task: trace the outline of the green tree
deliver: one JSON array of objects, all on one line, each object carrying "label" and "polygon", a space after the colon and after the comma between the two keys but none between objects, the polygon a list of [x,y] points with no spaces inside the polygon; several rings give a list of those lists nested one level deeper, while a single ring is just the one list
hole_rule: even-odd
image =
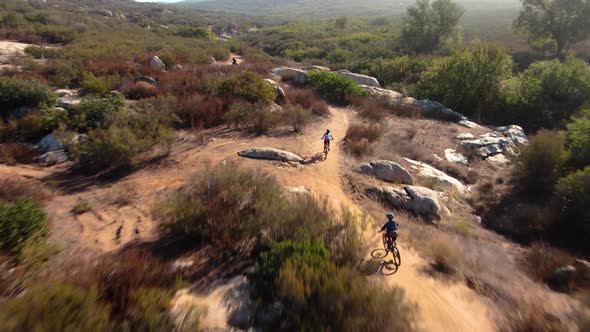
[{"label": "green tree", "polygon": [[543,40],[550,39],[555,42],[555,56],[563,58],[563,54],[566,49],[573,44],[587,39],[590,35],[590,1],[586,0],[522,0],[523,8],[519,16],[514,22],[514,26],[517,31],[526,34],[533,43]]},{"label": "green tree", "polygon": [[503,48],[499,44],[475,42],[470,49],[456,50],[451,56],[443,58],[435,62],[423,75],[417,86],[416,92],[419,97],[434,99],[468,116],[480,117],[485,108],[497,94],[500,88],[500,83],[511,75],[512,61]]},{"label": "green tree", "polygon": [[579,115],[572,118],[572,122],[567,125],[568,144],[571,154],[570,158],[573,164],[577,166],[583,166],[590,165],[590,110],[584,110]]},{"label": "green tree", "polygon": [[431,52],[437,49],[445,42],[455,35],[456,35],[459,22],[465,11],[452,0],[436,0],[431,3],[430,0],[417,0],[416,4],[408,8],[406,16],[403,21],[401,37],[401,42],[406,50],[421,53]]}]

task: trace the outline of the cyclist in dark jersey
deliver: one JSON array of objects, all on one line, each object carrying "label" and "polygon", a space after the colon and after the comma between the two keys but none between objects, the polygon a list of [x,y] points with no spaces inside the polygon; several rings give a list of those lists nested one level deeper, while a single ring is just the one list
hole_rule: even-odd
[{"label": "cyclist in dark jersey", "polygon": [[388,245],[394,244],[396,242],[398,235],[398,228],[399,226],[397,222],[393,220],[394,217],[393,213],[387,213],[386,215],[388,219],[388,222],[381,228],[380,232],[386,231],[385,235],[387,239],[388,243]]}]

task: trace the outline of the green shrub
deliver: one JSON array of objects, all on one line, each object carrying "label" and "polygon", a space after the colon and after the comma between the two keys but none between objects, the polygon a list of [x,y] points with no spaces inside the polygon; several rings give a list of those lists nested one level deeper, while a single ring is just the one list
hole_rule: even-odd
[{"label": "green shrub", "polygon": [[194,27],[190,28],[184,28],[175,33],[179,36],[187,38],[195,38],[208,40],[212,40],[213,36],[210,30],[206,28],[198,27]]},{"label": "green shrub", "polygon": [[171,319],[169,312],[171,299],[168,291],[163,290],[156,288],[140,288],[132,294],[134,304],[129,311],[129,317],[126,322],[131,331],[170,331],[174,330],[174,323]]},{"label": "green shrub", "polygon": [[24,199],[11,203],[5,203],[0,205],[0,249],[9,250],[14,252],[18,252],[24,246],[27,241],[39,236],[43,236],[47,230],[47,217],[41,206],[30,199]]},{"label": "green shrub", "polygon": [[231,105],[228,112],[223,115],[223,121],[229,125],[233,125],[237,129],[239,126],[247,123],[249,119],[249,115],[253,112],[251,108],[255,107],[251,104],[246,102],[236,102]]},{"label": "green shrub", "polygon": [[256,103],[259,102],[268,104],[274,102],[277,96],[275,89],[271,85],[267,83],[258,75],[252,72],[245,72],[221,83],[218,90],[218,94],[223,97],[238,97],[252,103]]},{"label": "green shrub", "polygon": [[581,60],[570,59],[564,62],[557,60],[535,62],[517,76],[505,82],[501,92],[502,107],[510,114],[509,121],[520,123],[528,130],[535,130],[541,128],[551,129],[556,128],[562,128],[566,121],[586,103],[590,100],[590,65]]},{"label": "green shrub", "polygon": [[330,253],[322,242],[319,241],[313,242],[308,238],[301,241],[293,241],[289,240],[281,242],[272,243],[269,249],[261,254],[258,259],[255,269],[253,281],[254,281],[254,292],[255,298],[260,298],[269,301],[275,297],[278,290],[273,287],[278,278],[284,264],[289,260],[295,260],[302,261],[311,266],[319,267],[328,263],[330,258]]},{"label": "green shrub", "polygon": [[291,125],[294,132],[300,132],[308,125],[309,125],[312,120],[312,112],[298,105],[287,105],[283,113],[283,119],[285,123]]},{"label": "green shrub", "polygon": [[423,72],[431,65],[431,61],[427,59],[412,57],[406,55],[390,59],[377,59],[371,62],[368,71],[369,75],[376,77],[387,86],[394,84],[403,86],[405,85],[414,84],[418,82]]},{"label": "green shrub", "polygon": [[587,167],[559,180],[556,187],[557,192],[562,204],[562,213],[561,222],[558,223],[558,228],[557,232],[561,232],[565,233],[562,238],[567,239],[568,245],[573,245],[584,249],[585,250],[590,250],[590,211],[588,208],[588,202],[590,202],[590,166]]},{"label": "green shrub", "polygon": [[99,96],[103,96],[107,94],[111,91],[115,90],[118,84],[120,79],[118,75],[102,76],[95,76],[91,73],[88,73],[83,76],[83,79],[81,85],[85,92],[95,94]]},{"label": "green shrub", "polygon": [[88,141],[72,148],[72,153],[79,166],[85,171],[92,173],[136,166],[140,160],[140,154],[152,150],[155,146],[159,146],[161,155],[169,153],[174,136],[174,132],[169,128],[174,118],[172,114],[151,109],[140,112],[127,111],[114,116],[112,125],[106,129],[99,128],[90,131]]},{"label": "green shrub", "polygon": [[479,117],[498,94],[502,80],[510,77],[512,62],[505,50],[499,44],[485,43],[473,43],[470,49],[455,51],[451,56],[435,61],[432,66],[425,71],[416,88],[416,93],[419,98],[426,98],[436,100],[464,115]]},{"label": "green shrub", "polygon": [[253,130],[259,135],[264,134],[268,132],[279,124],[281,119],[281,114],[275,111],[269,106],[266,104],[257,103],[252,109],[252,111],[249,115],[249,122],[252,126]]},{"label": "green shrub", "polygon": [[111,331],[111,327],[108,310],[97,303],[98,295],[96,289],[85,290],[62,284],[41,284],[27,290],[24,295],[5,302],[0,310],[0,324],[6,332],[31,331]]},{"label": "green shrub", "polygon": [[93,209],[92,205],[90,205],[90,203],[86,201],[79,201],[71,210],[70,212],[75,215],[79,215],[92,211]]},{"label": "green shrub", "polygon": [[74,29],[66,27],[52,26],[44,26],[36,30],[37,34],[47,42],[54,44],[68,44],[74,41],[77,35],[77,33]]},{"label": "green shrub", "polygon": [[562,134],[544,130],[540,130],[536,135],[531,138],[529,145],[523,148],[521,153],[517,159],[514,171],[514,175],[522,185],[521,189],[525,192],[541,197],[551,193],[557,180],[560,176],[562,167],[567,159],[567,153],[564,147],[564,138]]},{"label": "green shrub", "polygon": [[290,330],[332,331],[412,331],[416,308],[408,303],[402,290],[397,288],[385,288],[376,286],[370,283],[353,268],[340,268],[330,261],[328,253],[322,243],[313,243],[307,240],[300,242],[286,242],[274,244],[269,251],[262,254],[256,266],[254,296],[259,298],[264,306],[278,301],[285,307],[274,322],[265,322],[265,328],[275,328],[280,324]]},{"label": "green shrub", "polygon": [[590,164],[590,110],[583,110],[579,115],[572,118],[572,122],[567,125],[567,135],[568,147],[570,151],[570,160],[575,166],[582,167]]},{"label": "green shrub", "polygon": [[54,48],[38,46],[29,46],[24,49],[25,53],[31,56],[36,59],[51,59],[58,58],[63,56],[63,52],[58,48]]},{"label": "green shrub", "polygon": [[112,121],[112,117],[117,113],[123,110],[125,103],[124,98],[120,96],[110,96],[103,98],[87,98],[81,101],[70,113],[71,126],[84,129],[106,128]]},{"label": "green shrub", "polygon": [[352,80],[346,77],[336,73],[324,71],[310,71],[308,74],[313,85],[322,96],[331,101],[341,103],[348,103],[352,97],[363,97],[367,96],[367,92]]},{"label": "green shrub", "polygon": [[0,77],[0,116],[7,116],[9,111],[14,108],[24,106],[37,107],[43,105],[50,105],[54,103],[56,99],[55,95],[50,91],[49,87],[36,80],[28,80],[6,77]]}]

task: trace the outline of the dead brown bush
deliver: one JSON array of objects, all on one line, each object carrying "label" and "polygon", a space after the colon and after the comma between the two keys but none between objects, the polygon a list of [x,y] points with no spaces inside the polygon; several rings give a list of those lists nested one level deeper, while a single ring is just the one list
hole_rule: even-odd
[{"label": "dead brown bush", "polygon": [[345,137],[346,144],[349,152],[356,156],[372,153],[373,150],[372,143],[378,140],[382,135],[384,129],[380,124],[351,124],[348,128]]},{"label": "dead brown bush", "polygon": [[355,97],[357,98],[353,98],[352,103],[358,111],[362,117],[371,121],[377,121],[375,122],[382,121],[387,115],[387,110],[379,103],[366,98]]},{"label": "dead brown bush", "polygon": [[31,163],[35,160],[35,155],[28,146],[22,144],[14,143],[9,143],[5,144],[0,144],[0,163],[5,163],[11,165],[18,163],[22,163],[26,164]]},{"label": "dead brown bush", "polygon": [[430,241],[428,245],[429,248],[428,253],[432,265],[437,271],[450,274],[454,273],[459,269],[462,262],[462,252],[448,235],[441,233],[433,237]]},{"label": "dead brown bush", "polygon": [[45,200],[49,197],[49,191],[41,184],[33,181],[20,178],[13,177],[9,178],[0,179],[0,202],[12,202],[29,198],[37,202],[41,202]]},{"label": "dead brown bush", "polygon": [[537,281],[546,282],[556,268],[572,265],[576,259],[566,252],[550,246],[541,242],[537,242],[530,246],[523,258],[524,267],[527,274]]},{"label": "dead brown bush", "polygon": [[303,108],[311,110],[315,115],[322,116],[328,116],[330,113],[328,104],[318,96],[316,92],[311,89],[303,89],[293,88],[287,91],[286,96],[287,100],[290,104],[303,106]]},{"label": "dead brown bush", "polygon": [[561,319],[543,309],[539,303],[530,302],[526,301],[507,313],[506,321],[503,327],[502,325],[499,331],[506,332],[557,332],[568,331],[570,330],[565,322]]}]

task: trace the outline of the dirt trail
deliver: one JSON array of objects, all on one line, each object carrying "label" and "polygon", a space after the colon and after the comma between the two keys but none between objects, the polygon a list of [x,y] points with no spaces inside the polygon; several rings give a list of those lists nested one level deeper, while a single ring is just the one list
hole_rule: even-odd
[{"label": "dirt trail", "polygon": [[236,53],[230,53],[230,54],[229,58],[225,61],[218,62],[218,64],[225,65],[232,65],[232,61],[234,57],[235,58],[237,62],[237,64],[240,64],[244,62],[245,60],[243,56],[239,55]]}]

